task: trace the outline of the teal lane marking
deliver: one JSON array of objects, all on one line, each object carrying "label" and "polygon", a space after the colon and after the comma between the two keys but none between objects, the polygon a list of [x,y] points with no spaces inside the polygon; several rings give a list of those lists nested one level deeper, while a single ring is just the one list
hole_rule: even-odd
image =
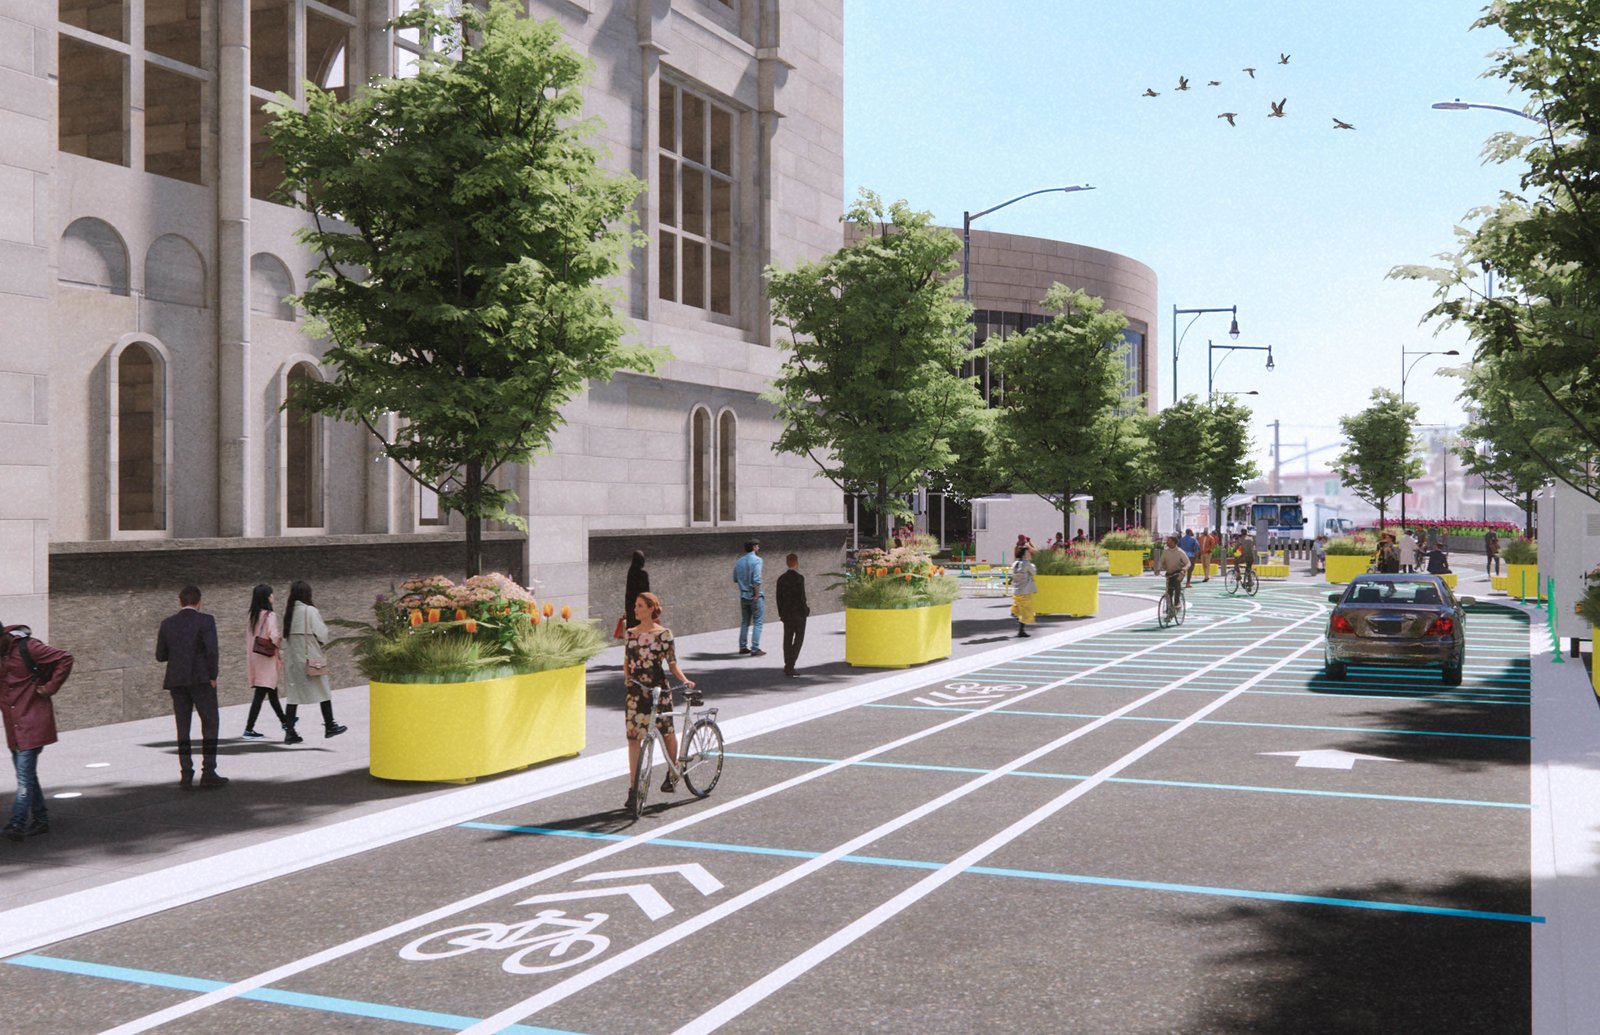
[{"label": "teal lane marking", "polygon": [[[1525,914],[1503,913],[1358,899],[1336,898],[1267,891],[1148,881],[981,866],[975,866],[964,871],[970,874],[1213,896],[1388,911],[1434,916],[1521,923],[1545,923],[1544,917]],[[823,854],[818,852],[660,838],[647,842],[651,845],[736,853],[810,859]],[[486,823],[474,821],[458,825],[467,828],[535,835],[618,841],[626,839],[629,835]],[[931,870],[941,869],[945,863],[866,856],[845,855],[838,859],[842,862]]]},{"label": "teal lane marking", "polygon": [[[1453,732],[1449,731],[1412,730],[1367,727],[1250,722],[1203,719],[1198,721],[1196,725],[1209,725],[1280,729],[1366,733],[1523,741],[1532,741],[1531,736],[1519,735]],[[1041,717],[1087,719],[1098,719],[1106,717],[1100,714],[1023,710],[999,708],[989,714],[998,716]],[[950,706],[871,703],[863,706],[871,708],[952,712],[975,712],[981,709]],[[1173,724],[1184,720],[1150,716],[1124,715],[1115,721],[1151,722]]]},{"label": "teal lane marking", "polygon": [[[479,1022],[478,1018],[316,995],[269,989],[257,989],[241,994],[238,998],[316,1010],[322,1012],[399,1022],[452,1031],[460,1031]],[[9,964],[56,972],[200,993],[226,988],[228,983],[154,971],[121,967],[35,954],[27,954],[4,961]],[[574,1035],[561,1030],[523,1025],[514,1025],[503,1030],[521,1035]]]},{"label": "teal lane marking", "polygon": [[[1523,803],[1323,790],[1123,777],[1110,777],[1106,782],[1149,786],[1322,797],[1346,798],[1377,801],[1530,810],[1535,806]],[[908,763],[862,762],[854,766],[980,775],[992,771],[975,767],[961,767]],[[811,757],[727,752],[726,757],[758,761],[774,761],[824,765],[835,760]],[[1083,775],[1019,770],[1009,775],[1020,777],[1076,781],[1088,778]]]}]

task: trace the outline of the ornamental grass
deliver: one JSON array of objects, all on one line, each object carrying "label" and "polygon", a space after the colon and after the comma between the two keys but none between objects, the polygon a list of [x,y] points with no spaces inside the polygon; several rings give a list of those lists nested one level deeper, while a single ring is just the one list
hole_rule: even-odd
[{"label": "ornamental grass", "polygon": [[1506,564],[1529,565],[1537,565],[1537,542],[1525,539],[1514,539],[1502,544],[1501,551],[1501,557]]},{"label": "ornamental grass", "polygon": [[1150,549],[1153,544],[1151,533],[1145,528],[1136,526],[1107,532],[1101,539],[1099,545],[1103,550],[1124,550],[1129,551]]},{"label": "ornamental grass", "polygon": [[[858,553],[855,565],[843,574],[843,604],[848,609],[903,609],[951,604],[960,594],[959,582],[945,575],[943,568],[934,564],[929,555],[920,549],[919,544],[898,547],[889,551],[865,549]],[[829,588],[836,588],[842,583],[836,582]]]},{"label": "ornamental grass", "polygon": [[1591,577],[1576,604],[1578,613],[1593,626],[1600,626],[1600,579]]},{"label": "ornamental grass", "polygon": [[1370,556],[1375,553],[1377,545],[1375,537],[1362,533],[1357,533],[1352,535],[1331,537],[1326,544],[1324,550],[1326,556]]},{"label": "ornamental grass", "polygon": [[1091,545],[1063,548],[1049,548],[1035,552],[1033,560],[1039,576],[1097,575],[1109,569],[1109,560],[1103,550]]}]

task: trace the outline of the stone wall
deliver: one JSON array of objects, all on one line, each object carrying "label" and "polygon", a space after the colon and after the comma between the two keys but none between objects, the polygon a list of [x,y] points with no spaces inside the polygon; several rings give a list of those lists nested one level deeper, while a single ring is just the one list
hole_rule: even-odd
[{"label": "stone wall", "polygon": [[[741,616],[732,571],[747,539],[760,539],[767,588],[765,622],[777,626],[774,585],[789,552],[798,553],[801,573],[806,577],[808,604],[813,615],[842,609],[839,591],[825,589],[834,580],[828,574],[842,571],[851,527],[847,524],[592,531],[589,538],[591,615],[611,626],[622,613],[627,572],[634,549],[644,551],[652,589],[663,600],[663,620],[678,636],[737,627]],[[772,651],[767,639],[781,646],[776,627],[763,635],[763,648]],[[737,648],[730,637],[729,650]]]},{"label": "stone wall", "polygon": [[[307,580],[324,619],[370,620],[375,595],[415,575],[441,574],[460,580],[464,571],[464,548],[460,537],[394,537],[370,535],[261,539],[150,540],[53,544],[50,555],[50,642],[75,654],[75,671],[55,701],[58,724],[65,730],[168,714],[171,699],[162,688],[163,667],[153,659],[159,621],[178,609],[177,592],[189,582],[203,590],[202,610],[217,617],[221,658],[219,697],[223,705],[249,702],[252,693],[245,676],[248,608],[253,587],[261,582],[273,586],[280,616],[293,580]],[[484,571],[499,571],[524,584],[522,534],[485,532]],[[333,686],[363,684],[347,649],[331,652]]]}]

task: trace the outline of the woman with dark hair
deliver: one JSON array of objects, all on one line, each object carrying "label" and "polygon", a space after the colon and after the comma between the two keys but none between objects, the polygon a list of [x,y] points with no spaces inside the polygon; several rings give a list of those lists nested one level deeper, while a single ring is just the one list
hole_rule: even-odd
[{"label": "woman with dark hair", "polygon": [[37,777],[37,760],[44,747],[58,741],[52,699],[73,668],[73,655],[32,638],[30,629],[24,625],[9,625],[0,630],[0,713],[15,767],[17,791],[9,821],[2,830],[5,837],[15,841],[49,832],[46,802]]},{"label": "woman with dark hair", "polygon": [[632,629],[640,623],[635,613],[635,604],[639,595],[650,591],[650,581],[645,566],[645,556],[642,551],[634,550],[632,556],[632,561],[626,577],[624,618],[626,629]]},{"label": "woman with dark hair", "polygon": [[249,613],[246,649],[248,681],[253,690],[253,697],[242,736],[248,739],[261,739],[264,735],[254,728],[264,700],[268,702],[287,734],[287,720],[278,697],[277,688],[283,668],[281,626],[273,610],[274,596],[270,585],[259,584],[253,590]]},{"label": "woman with dark hair", "polygon": [[[626,632],[624,662],[625,688],[625,728],[629,758],[629,790],[624,808],[630,810],[634,807],[634,779],[639,763],[641,739],[647,735],[654,689],[668,687],[667,671],[689,690],[696,685],[683,674],[676,657],[672,631],[658,623],[663,608],[660,599],[652,592],[640,592],[634,604],[635,625]],[[663,736],[668,757],[677,758],[677,744],[673,726],[671,693],[666,693],[655,723]],[[669,769],[661,790],[667,794],[676,791],[676,778]]]},{"label": "woman with dark hair", "polygon": [[[330,738],[346,732],[348,727],[337,724],[334,719],[323,644],[329,639],[329,631],[317,608],[312,604],[312,589],[307,582],[297,581],[292,584],[284,616],[282,689],[285,702],[285,743],[294,744],[304,740],[295,730],[298,705],[319,704],[325,726],[325,737]],[[319,665],[325,670],[313,675],[310,669]]]}]

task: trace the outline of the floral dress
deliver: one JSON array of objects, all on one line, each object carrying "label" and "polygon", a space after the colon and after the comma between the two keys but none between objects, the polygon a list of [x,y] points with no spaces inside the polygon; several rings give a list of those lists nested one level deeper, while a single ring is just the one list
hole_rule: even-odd
[{"label": "floral dress", "polygon": [[[646,731],[651,707],[649,688],[667,686],[667,672],[676,661],[673,635],[669,629],[660,626],[654,633],[642,634],[636,629],[627,629],[625,643],[626,669],[632,673],[628,683],[625,704],[625,730],[629,739],[637,739]],[[673,733],[672,700],[670,692],[664,700],[656,722],[657,729],[666,734]]]}]

